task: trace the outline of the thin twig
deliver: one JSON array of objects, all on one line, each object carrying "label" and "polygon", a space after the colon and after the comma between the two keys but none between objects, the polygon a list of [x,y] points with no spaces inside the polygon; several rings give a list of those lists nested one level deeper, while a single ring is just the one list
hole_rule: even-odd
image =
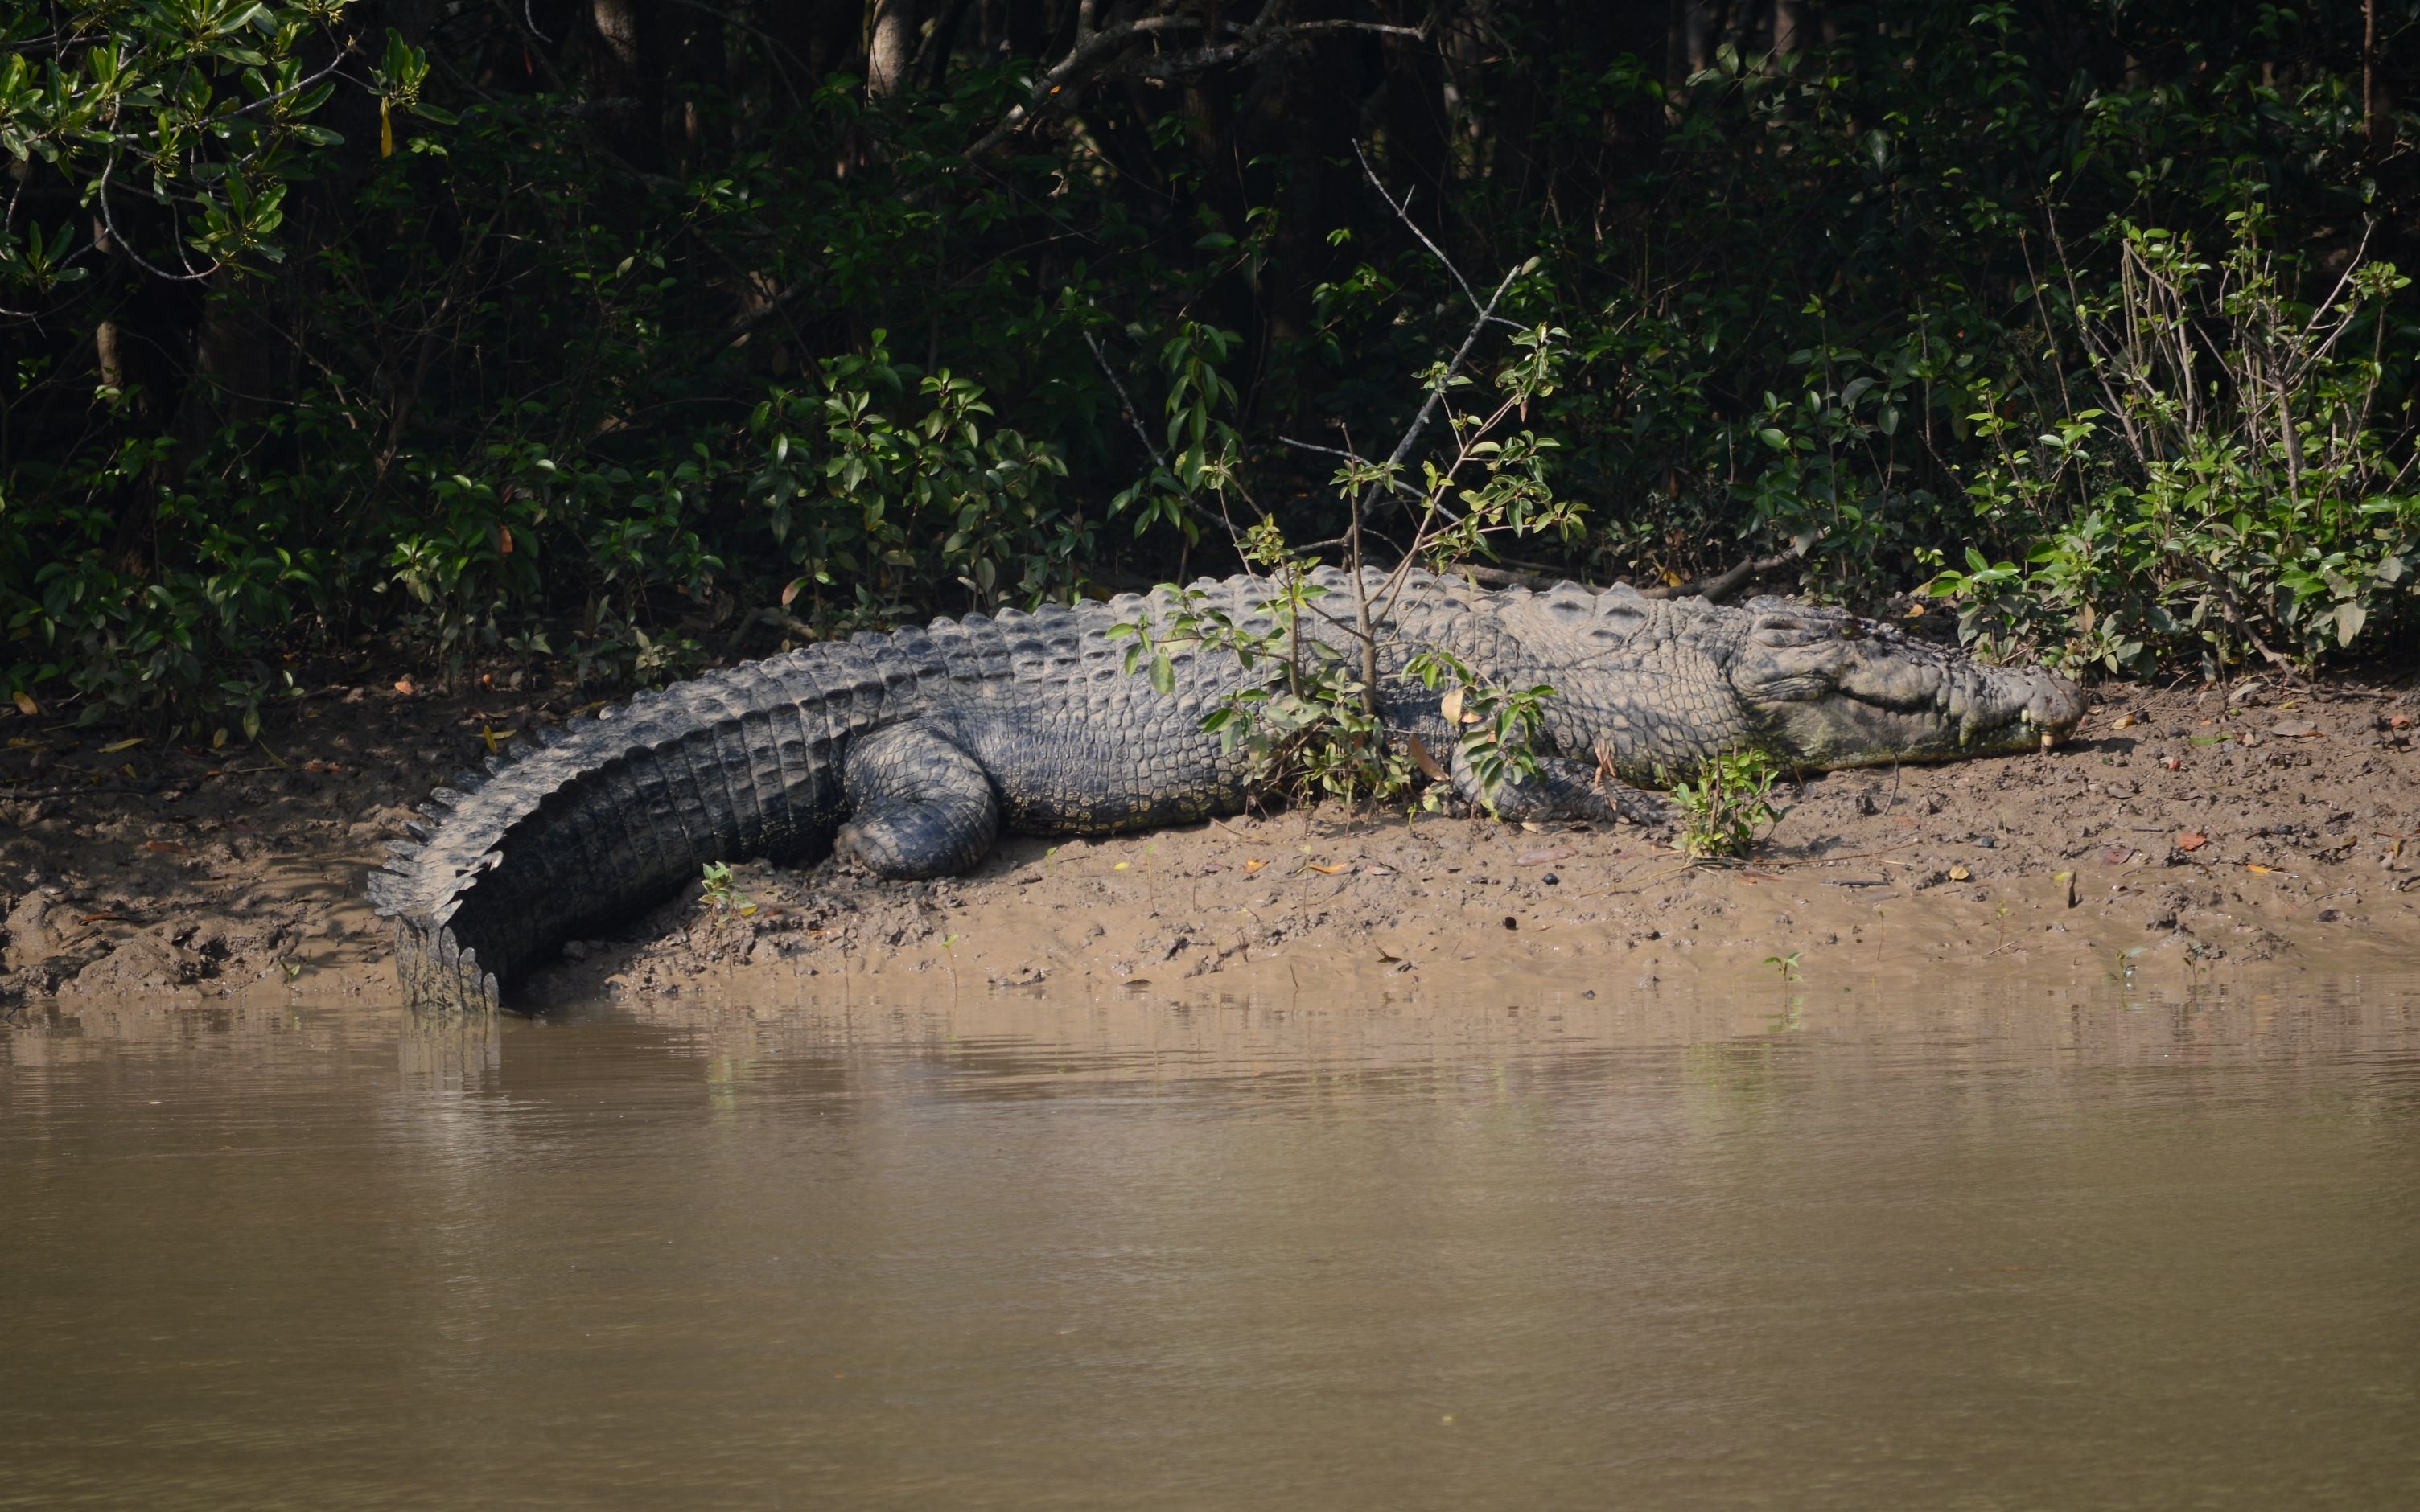
[{"label": "thin twig", "polygon": [[1873,858],[1890,854],[1923,842],[1924,837],[1917,836],[1878,849],[1850,853],[1782,858],[1761,858],[1755,864],[1771,867],[1802,866]]},{"label": "thin twig", "polygon": [[[1336,456],[1367,467],[1367,460],[1352,451],[1312,443],[1281,435],[1278,439],[1281,444],[1299,449]],[[1415,498],[1421,497],[1419,491],[1399,477],[1389,474],[1385,480],[1388,487]],[[1341,544],[1343,538],[1340,537],[1335,544]]]},{"label": "thin twig", "polygon": [[[1125,385],[1108,360],[1102,345],[1090,331],[1083,332],[1083,338],[1093,352],[1098,364],[1119,396],[1125,415],[1150,458],[1164,471],[1169,471],[1164,454],[1152,439]],[[1190,490],[1186,490],[1189,501],[1192,498]]]},{"label": "thin twig", "polygon": [[337,71],[350,51],[350,41],[338,43],[336,54],[327,67],[287,88],[239,108],[229,114],[237,116],[248,115],[304,90]]},{"label": "thin twig", "polygon": [[[1404,224],[1444,267],[1461,287],[1474,309],[1481,309],[1481,302],[1473,287],[1443,251],[1411,218],[1408,213],[1409,194],[1400,203],[1390,194],[1372,165],[1360,141],[1357,138],[1354,143],[1356,154],[1372,184]],[[1500,323],[1518,330],[1518,323],[1498,317]]]},{"label": "thin twig", "polygon": [[1440,373],[1426,400],[1386,463],[1390,471],[1402,465],[1471,353],[1505,293],[1527,268],[1526,263],[1507,272],[1444,371]]},{"label": "thin twig", "polygon": [[1699,862],[1693,862],[1655,873],[1635,882],[1626,882],[1593,892],[1577,895],[1584,898],[1603,897],[1623,892],[1638,890],[1658,882],[1685,874],[1699,870]]}]

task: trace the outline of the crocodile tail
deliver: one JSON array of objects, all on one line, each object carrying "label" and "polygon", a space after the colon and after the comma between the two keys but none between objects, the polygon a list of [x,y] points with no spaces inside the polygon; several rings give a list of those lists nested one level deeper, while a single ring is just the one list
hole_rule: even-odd
[{"label": "crocodile tail", "polygon": [[898,712],[923,671],[906,636],[871,645],[818,645],[646,694],[551,733],[541,746],[520,744],[434,791],[368,885],[374,909],[396,922],[398,975],[407,1003],[422,1010],[491,1011],[501,1006],[519,976],[570,940],[610,929],[671,897],[713,861],[810,858],[827,850],[841,815],[840,756],[847,737]]}]

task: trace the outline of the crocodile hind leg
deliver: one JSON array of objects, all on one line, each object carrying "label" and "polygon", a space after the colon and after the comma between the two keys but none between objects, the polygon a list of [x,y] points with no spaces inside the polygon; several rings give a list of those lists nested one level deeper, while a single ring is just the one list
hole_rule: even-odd
[{"label": "crocodile hind leg", "polygon": [[835,836],[835,854],[890,880],[920,879],[966,872],[985,856],[998,832],[1001,806],[988,776],[971,757],[933,730],[903,724],[879,731],[856,743],[846,757],[842,779],[855,813]]},{"label": "crocodile hind leg", "polygon": [[[1506,821],[1586,820],[1603,822],[1621,821],[1650,826],[1663,824],[1670,818],[1669,805],[1654,795],[1622,786],[1591,764],[1558,756],[1539,755],[1535,773],[1510,775],[1494,793],[1496,813]],[[1458,747],[1450,762],[1450,774],[1454,789],[1474,805],[1481,802],[1481,784]]]}]

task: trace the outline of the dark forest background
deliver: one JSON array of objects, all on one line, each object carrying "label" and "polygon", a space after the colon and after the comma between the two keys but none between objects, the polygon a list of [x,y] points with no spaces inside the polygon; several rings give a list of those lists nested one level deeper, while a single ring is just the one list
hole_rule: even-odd
[{"label": "dark forest background", "polygon": [[2412,152],[2420,0],[1957,0],[1854,5],[1802,0],[151,0],[8,7],[0,89],[8,217],[0,239],[0,672],[23,706],[256,718],[308,657],[377,656],[432,673],[628,686],[874,624],[1233,570],[1236,531],[1266,519],[1298,546],[1335,537],[1347,515],[1326,447],[1383,455],[1491,291],[1512,280],[1471,360],[1472,393],[1515,355],[1544,353],[1551,377],[1517,416],[1580,527],[1497,542],[1498,569],[1673,584],[1761,560],[1775,586],[1894,613],[1937,601],[1978,649],[2133,672],[2397,655],[2411,643],[2420,501],[2412,475],[2420,193]]}]

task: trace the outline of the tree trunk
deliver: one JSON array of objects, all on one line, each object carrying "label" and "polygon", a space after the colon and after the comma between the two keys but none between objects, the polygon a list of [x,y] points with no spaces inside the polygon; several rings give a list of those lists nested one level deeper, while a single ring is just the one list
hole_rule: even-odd
[{"label": "tree trunk", "polygon": [[1805,0],[1776,0],[1775,5],[1772,52],[1777,55],[1792,53],[1806,45],[1807,36]]},{"label": "tree trunk", "polygon": [[875,0],[867,66],[867,90],[870,97],[884,98],[897,94],[908,82],[920,39],[922,8],[918,0]]},{"label": "tree trunk", "polygon": [[646,170],[660,164],[664,71],[658,0],[591,0],[590,14],[592,24],[590,102],[597,107],[609,147],[627,162]]}]

